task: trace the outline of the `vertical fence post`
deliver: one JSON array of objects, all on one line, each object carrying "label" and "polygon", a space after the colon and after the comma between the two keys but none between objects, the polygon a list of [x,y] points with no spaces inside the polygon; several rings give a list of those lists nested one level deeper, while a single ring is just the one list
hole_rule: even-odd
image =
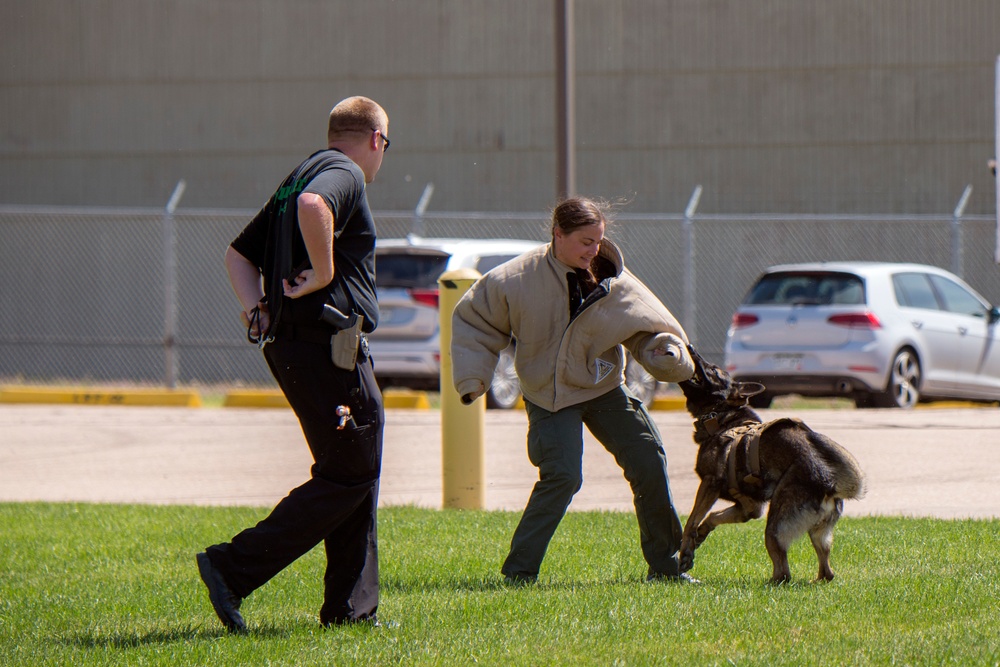
[{"label": "vertical fence post", "polygon": [[693,219],[702,193],[702,185],[697,185],[692,193],[685,211],[683,225],[684,268],[683,287],[683,321],[682,325],[692,345],[696,344],[696,316],[695,293],[695,251]]},{"label": "vertical fence post", "polygon": [[424,232],[423,227],[423,219],[434,191],[434,184],[428,181],[415,208],[413,218],[411,222],[411,231],[409,236],[422,237]]},{"label": "vertical fence post", "polygon": [[174,213],[186,187],[186,183],[182,178],[177,184],[167,204],[162,224],[164,256],[164,333],[163,337],[165,368],[165,376],[164,381],[167,388],[175,389],[177,385],[177,377],[178,365],[176,349],[177,319],[177,239]]},{"label": "vertical fence post", "polygon": [[555,0],[556,87],[556,156],[557,172],[556,195],[559,200],[576,194],[575,136],[575,51],[574,8],[573,0]]},{"label": "vertical fence post", "polygon": [[962,217],[966,206],[972,191],[972,185],[967,185],[954,210],[951,229],[952,262],[951,269],[954,274],[963,278],[964,264],[964,246],[962,226]]}]

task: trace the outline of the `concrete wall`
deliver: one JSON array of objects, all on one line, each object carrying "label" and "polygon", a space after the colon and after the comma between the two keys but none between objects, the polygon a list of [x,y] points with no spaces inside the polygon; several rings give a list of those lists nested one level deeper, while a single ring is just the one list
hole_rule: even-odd
[{"label": "concrete wall", "polygon": [[[368,94],[388,108],[393,145],[369,197],[377,210],[412,210],[427,182],[436,185],[431,210],[541,211],[552,205],[555,192],[554,2],[540,0],[0,0],[0,204],[163,206],[179,178],[189,184],[181,207],[257,207],[300,157],[325,143],[325,115],[334,102],[350,94]],[[994,66],[1000,47],[1000,2],[988,0],[576,0],[578,191],[633,200],[629,212],[679,212],[696,184],[704,185],[700,213],[950,213],[966,184],[975,186],[967,213],[993,214],[997,197],[985,163],[994,153]]]}]

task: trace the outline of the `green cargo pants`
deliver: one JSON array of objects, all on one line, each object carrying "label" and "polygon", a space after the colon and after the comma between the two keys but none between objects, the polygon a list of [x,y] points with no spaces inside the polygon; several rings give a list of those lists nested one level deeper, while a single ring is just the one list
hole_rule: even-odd
[{"label": "green cargo pants", "polygon": [[528,438],[528,457],[539,470],[539,476],[512,539],[510,552],[501,570],[506,577],[517,580],[531,580],[537,577],[549,542],[575,494],[582,486],[583,424],[615,458],[632,488],[643,556],[649,565],[649,574],[672,576],[679,574],[677,555],[683,531],[670,492],[666,460],[660,435],[647,410],[625,387],[621,387],[597,398],[553,413],[525,401],[529,421]]}]

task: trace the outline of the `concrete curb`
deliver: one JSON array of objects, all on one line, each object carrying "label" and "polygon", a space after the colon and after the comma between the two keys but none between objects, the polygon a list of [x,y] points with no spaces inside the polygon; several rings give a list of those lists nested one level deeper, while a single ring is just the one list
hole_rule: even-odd
[{"label": "concrete curb", "polygon": [[[0,386],[0,403],[17,404],[123,405],[130,406],[203,407],[200,394],[193,390],[101,388],[87,387],[40,387]],[[289,404],[279,390],[233,390],[226,393],[222,407],[249,408],[289,408]],[[390,388],[383,392],[385,409],[404,409],[427,410],[432,408],[426,392]],[[686,411],[686,402],[682,395],[657,396],[648,407],[650,411]],[[981,403],[958,401],[943,401],[917,405],[917,409],[944,409],[997,408],[998,402]],[[514,409],[524,410],[523,399],[519,399]]]},{"label": "concrete curb", "polygon": [[682,396],[662,396],[655,397],[648,410],[661,411],[686,411],[686,399]]},{"label": "concrete curb", "polygon": [[73,387],[17,387],[5,386],[0,388],[0,403],[27,404],[125,405],[136,406],[202,407],[201,396],[196,391],[160,389],[128,389]]},{"label": "concrete curb", "polygon": [[994,401],[985,403],[981,402],[951,401],[941,401],[930,403],[918,403],[915,407],[918,409],[974,409],[989,408],[996,409],[1000,404]]},{"label": "concrete curb", "polygon": [[[225,407],[264,408],[289,408],[287,401],[279,391],[232,391],[227,393],[223,405]],[[384,408],[389,409],[415,409],[426,410],[431,408],[426,392],[393,389],[388,389],[383,392]],[[661,411],[686,411],[685,399],[681,396],[656,397],[649,407],[650,410]],[[524,409],[523,399],[519,399],[514,409]]]},{"label": "concrete curb", "polygon": [[[227,392],[222,407],[259,408],[290,408],[287,400],[279,390],[267,391],[258,391],[241,390]],[[426,393],[422,392],[395,390],[386,390],[383,394],[384,409],[408,409],[429,410],[431,406]]]},{"label": "concrete curb", "polygon": [[431,406],[426,392],[411,391],[405,390],[394,390],[390,389],[383,392],[383,403],[385,409],[410,409],[429,410]]},{"label": "concrete curb", "polygon": [[283,394],[279,391],[240,391],[231,391],[227,393],[223,402],[223,407],[254,408],[290,408],[289,404]]}]

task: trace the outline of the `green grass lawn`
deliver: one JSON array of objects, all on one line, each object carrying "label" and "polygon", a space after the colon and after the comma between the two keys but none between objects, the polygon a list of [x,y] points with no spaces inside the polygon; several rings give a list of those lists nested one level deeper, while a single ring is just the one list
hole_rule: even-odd
[{"label": "green grass lawn", "polygon": [[777,587],[766,585],[771,566],[763,546],[763,521],[716,530],[699,551],[693,572],[702,585],[645,584],[634,516],[628,513],[570,513],[562,523],[546,559],[539,585],[517,589],[500,586],[499,568],[518,514],[506,512],[460,512],[391,507],[380,512],[382,628],[344,627],[326,631],[317,624],[324,554],[317,548],[247,599],[242,607],[251,632],[243,637],[226,634],[214,616],[195,564],[194,553],[264,517],[267,509],[124,506],[73,504],[0,504],[0,665],[556,665],[994,665],[1000,663],[1000,521],[954,521],[889,518],[843,519],[838,526],[832,562],[838,577],[832,584],[809,584],[817,565],[807,539],[798,542],[791,555],[794,583]]}]

